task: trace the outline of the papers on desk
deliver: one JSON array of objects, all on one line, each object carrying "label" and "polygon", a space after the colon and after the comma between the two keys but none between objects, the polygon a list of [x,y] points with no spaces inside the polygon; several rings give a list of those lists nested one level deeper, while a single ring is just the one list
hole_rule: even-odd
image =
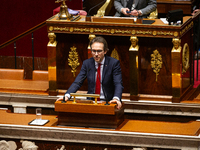
[{"label": "papers on desk", "polygon": [[69,14],[76,15],[78,15],[79,11],[70,9],[68,7],[68,10]]},{"label": "papers on desk", "polygon": [[[160,18],[161,21],[165,24],[169,24],[169,23],[166,18]],[[181,25],[181,21],[180,20],[175,23],[172,22],[171,25]]]},{"label": "papers on desk", "polygon": [[166,18],[160,18],[160,19],[164,24],[168,24],[168,22]]},{"label": "papers on desk", "polygon": [[41,119],[42,120],[36,119],[32,120],[30,123],[29,121],[29,125],[37,125],[42,126],[49,122],[49,120],[45,120]]}]

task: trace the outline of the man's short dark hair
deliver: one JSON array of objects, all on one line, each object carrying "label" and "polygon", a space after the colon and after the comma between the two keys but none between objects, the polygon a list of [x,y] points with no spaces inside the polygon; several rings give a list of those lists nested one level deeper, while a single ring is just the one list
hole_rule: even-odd
[{"label": "man's short dark hair", "polygon": [[93,38],[90,43],[90,48],[92,44],[96,42],[103,43],[104,47],[104,51],[108,51],[108,49],[109,51],[107,42],[102,36],[98,36],[94,38]]}]

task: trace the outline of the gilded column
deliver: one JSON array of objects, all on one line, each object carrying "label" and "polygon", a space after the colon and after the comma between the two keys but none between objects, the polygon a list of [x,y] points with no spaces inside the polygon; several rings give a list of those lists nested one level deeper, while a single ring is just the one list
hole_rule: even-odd
[{"label": "gilded column", "polygon": [[138,81],[138,71],[139,73],[138,66],[138,50],[139,52],[138,38],[134,36],[132,36],[130,37],[131,45],[129,49],[129,54],[130,70],[130,99],[133,100],[138,100],[138,91],[139,93],[138,86],[139,84],[138,83],[139,79]]},{"label": "gilded column", "polygon": [[172,38],[173,47],[171,52],[171,56],[172,72],[172,93],[173,99],[178,99],[180,100],[182,86],[181,75],[181,49],[182,49],[180,45],[181,45],[181,40],[176,38],[174,38],[173,40]]},{"label": "gilded column", "polygon": [[91,52],[90,41],[97,36],[94,36],[96,35],[90,34],[88,40],[89,38],[88,51],[88,58],[91,58],[92,56]]},{"label": "gilded column", "polygon": [[55,33],[48,33],[49,41],[47,46],[48,58],[48,70],[49,86],[49,95],[55,95],[53,96],[57,95],[57,87],[56,83],[57,82],[56,67],[56,46],[57,44],[56,37]]}]

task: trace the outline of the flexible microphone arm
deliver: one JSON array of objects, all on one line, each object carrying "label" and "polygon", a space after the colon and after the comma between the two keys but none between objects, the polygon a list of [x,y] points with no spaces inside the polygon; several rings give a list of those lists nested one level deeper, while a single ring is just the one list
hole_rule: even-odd
[{"label": "flexible microphone arm", "polygon": [[90,11],[96,7],[104,3],[105,3],[106,0],[103,1],[89,9],[87,17],[88,16],[90,16]]},{"label": "flexible microphone arm", "polygon": [[[85,75],[83,79],[82,79],[78,82],[73,82],[76,84],[74,86],[70,87],[67,91],[70,89],[71,89],[76,85],[77,85],[84,80],[85,80],[88,74],[91,69],[92,68],[89,68],[86,75]],[[63,96],[63,99],[61,103],[66,103],[65,98],[65,96]]]},{"label": "flexible microphone arm", "polygon": [[100,78],[97,70],[96,68],[97,77],[99,81],[101,84],[103,92],[105,97],[106,103],[105,105],[111,105],[108,103],[107,94],[108,93],[106,93],[103,85],[101,81],[100,82]]}]

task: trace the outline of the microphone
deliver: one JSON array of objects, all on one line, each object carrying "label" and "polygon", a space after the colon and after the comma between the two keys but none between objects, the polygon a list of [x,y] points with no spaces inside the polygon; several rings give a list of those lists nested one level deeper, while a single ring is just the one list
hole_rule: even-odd
[{"label": "microphone", "polygon": [[103,3],[105,3],[107,1],[105,0],[101,2],[89,9],[88,13],[87,14],[88,17],[91,16],[90,13],[90,11]]},{"label": "microphone", "polygon": [[66,103],[65,98],[65,96],[63,96],[63,99],[61,103]]},{"label": "microphone", "polygon": [[[91,69],[92,68],[89,68],[85,76],[84,75],[84,79],[83,77],[79,82],[73,82],[75,83],[74,86],[70,87],[67,91],[70,89],[71,89],[77,85],[84,80],[85,80],[88,74]],[[63,96],[63,100],[62,103],[66,103],[65,98],[65,96]],[[66,91],[66,93],[67,93],[67,92]]]},{"label": "microphone", "polygon": [[111,105],[108,103],[107,94],[108,93],[106,93],[103,85],[100,79],[99,75],[97,71],[97,69],[95,69],[95,70],[97,74],[98,79],[101,84],[102,89],[105,97],[106,103],[105,105]]}]

